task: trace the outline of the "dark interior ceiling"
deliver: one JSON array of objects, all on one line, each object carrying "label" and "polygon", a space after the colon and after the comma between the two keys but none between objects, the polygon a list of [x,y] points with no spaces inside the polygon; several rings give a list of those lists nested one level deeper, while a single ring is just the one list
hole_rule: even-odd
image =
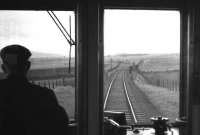
[{"label": "dark interior ceiling", "polygon": [[99,2],[104,4],[105,8],[149,8],[167,8],[179,8],[183,7],[184,3],[185,0],[2,0],[0,5],[0,9],[5,9],[28,10],[71,10],[75,9],[78,2],[78,1],[82,3],[87,3],[91,4],[95,2]]}]

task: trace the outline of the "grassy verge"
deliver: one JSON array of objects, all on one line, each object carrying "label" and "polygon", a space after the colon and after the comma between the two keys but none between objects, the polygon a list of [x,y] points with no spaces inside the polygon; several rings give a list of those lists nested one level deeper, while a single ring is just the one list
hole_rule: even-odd
[{"label": "grassy verge", "polygon": [[70,119],[74,119],[75,115],[74,117],[75,111],[75,88],[70,86],[65,86],[67,87],[61,86],[56,88],[55,87],[54,91],[58,100],[59,104],[63,107],[64,107],[64,108],[68,115]]},{"label": "grassy verge", "polygon": [[172,92],[165,88],[154,86],[150,85],[140,81],[136,81],[135,79],[134,83],[146,94],[149,99],[160,111],[164,116],[169,118],[172,122],[173,121],[178,117],[179,109],[179,92]]},{"label": "grassy verge", "polygon": [[152,79],[156,80],[160,79],[161,80],[179,80],[179,70],[175,71],[171,71],[157,72],[142,72],[143,75],[150,80]]}]

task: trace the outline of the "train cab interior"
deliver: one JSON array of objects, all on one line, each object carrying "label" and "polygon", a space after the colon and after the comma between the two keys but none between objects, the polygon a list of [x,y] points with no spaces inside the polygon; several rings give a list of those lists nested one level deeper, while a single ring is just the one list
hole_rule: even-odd
[{"label": "train cab interior", "polygon": [[[70,134],[75,135],[148,135],[152,134],[159,135],[200,135],[200,87],[199,83],[200,79],[200,63],[199,59],[200,55],[200,9],[197,5],[197,1],[193,0],[108,0],[28,0],[17,0],[13,1],[9,0],[3,0],[0,6],[0,21],[3,21],[1,13],[9,11],[42,11],[49,13],[49,17],[55,27],[60,28],[64,28],[52,11],[58,12],[62,11],[71,12],[73,23],[72,27],[74,35],[70,37],[68,33],[71,33],[71,28],[64,34],[61,29],[59,34],[65,37],[72,48],[74,56],[72,60],[74,68],[71,69],[74,75],[73,85],[75,92],[74,91],[73,111],[73,117],[69,125],[71,127]],[[178,45],[179,49],[178,70],[179,70],[177,86],[179,90],[178,95],[175,100],[178,100],[177,116],[173,120],[168,122],[168,119],[157,115],[154,116],[146,115],[151,121],[153,123],[142,123],[138,124],[135,115],[135,122],[132,123],[122,122],[122,125],[115,121],[114,117],[121,116],[125,118],[123,110],[119,112],[110,110],[106,111],[105,103],[107,99],[106,97],[105,90],[105,82],[116,81],[120,78],[108,80],[105,76],[111,74],[111,77],[121,76],[124,80],[124,76],[128,76],[132,75],[132,77],[139,80],[135,80],[135,85],[143,76],[138,76],[138,74],[142,72],[139,69],[139,63],[144,65],[146,56],[136,55],[141,60],[131,64],[123,55],[123,63],[121,57],[116,60],[110,56],[104,57],[106,48],[105,43],[106,41],[105,32],[108,27],[106,20],[110,15],[106,16],[111,10],[132,11],[136,10],[139,11],[149,10],[147,11],[173,11],[178,13],[178,36],[179,40]],[[60,69],[59,72],[49,69],[49,72],[64,73],[65,69]],[[163,87],[161,82],[155,80],[156,86]],[[41,70],[40,73],[45,73],[46,77],[52,79],[48,74]],[[127,102],[131,102],[132,97],[131,95],[127,98]],[[54,88],[54,83],[52,84],[47,82],[48,86]],[[147,24],[151,22],[152,17],[148,17],[149,21],[146,21]],[[125,71],[125,67],[128,67],[126,72],[122,74],[121,70]],[[65,83],[65,79],[61,79],[60,83]],[[105,67],[111,67],[112,68],[105,71]],[[143,26],[139,29],[145,29],[150,26],[145,27]],[[176,90],[175,86],[174,88],[169,87],[170,90]],[[170,48],[165,43],[164,48]],[[164,38],[163,43],[169,40]],[[171,85],[176,86],[176,81]],[[161,30],[162,31],[165,26],[162,25]],[[55,81],[55,87],[59,82]],[[133,105],[133,109],[138,107],[134,107],[134,103],[130,103]],[[138,83],[138,86],[145,87],[140,85],[142,83]],[[37,80],[37,77],[32,80],[33,81]],[[165,132],[169,128],[170,132]],[[170,74],[169,69],[166,73]],[[116,13],[116,17],[120,14]],[[119,33],[122,35],[127,33]],[[108,84],[106,88],[110,88]],[[0,26],[1,30],[4,28]],[[5,42],[0,41],[1,44]],[[123,85],[125,87],[125,81]],[[129,87],[134,88],[134,86]]]}]

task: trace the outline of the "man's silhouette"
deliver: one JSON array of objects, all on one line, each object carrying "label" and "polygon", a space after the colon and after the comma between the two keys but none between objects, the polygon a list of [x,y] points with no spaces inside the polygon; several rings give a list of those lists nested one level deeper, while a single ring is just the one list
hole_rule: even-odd
[{"label": "man's silhouette", "polygon": [[31,52],[26,48],[20,45],[9,45],[1,50],[0,55],[3,61],[2,68],[5,74],[7,74],[7,78],[3,80],[0,80],[0,134],[5,135],[50,135],[67,135],[68,127],[68,117],[66,113],[62,107],[58,103],[55,95],[53,91],[49,89],[32,84],[27,80],[26,76],[28,71],[30,67],[29,57],[31,56]]}]

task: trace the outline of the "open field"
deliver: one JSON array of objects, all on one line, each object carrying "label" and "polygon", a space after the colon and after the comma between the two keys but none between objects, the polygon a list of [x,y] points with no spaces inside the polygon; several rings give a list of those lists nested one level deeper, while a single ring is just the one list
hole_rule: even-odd
[{"label": "open field", "polygon": [[[40,80],[64,77],[73,77],[74,75],[74,59],[72,59],[71,64],[71,73],[68,73],[68,59],[66,58],[46,58],[42,57],[44,58],[34,58],[30,59],[31,63],[31,68],[28,74],[28,78],[31,80]],[[0,68],[0,80],[3,76],[2,71]],[[3,61],[0,61],[0,65],[2,62]]]},{"label": "open field", "polygon": [[[30,59],[31,63],[31,69],[39,69],[54,68],[62,68],[60,67],[66,68],[64,67],[68,68],[69,60],[68,58],[64,58],[60,57],[58,58],[34,58]],[[74,67],[75,65],[75,60],[73,57],[71,60],[71,67]]]},{"label": "open field", "polygon": [[156,55],[143,60],[138,67],[138,70],[143,76],[150,84],[165,88],[166,88],[170,89],[168,90],[179,91],[179,79],[180,81],[179,75],[180,77],[179,68],[179,55],[177,54],[172,54],[170,55]]},{"label": "open field", "polygon": [[74,68],[71,68],[71,73],[68,73],[68,69],[66,68],[49,68],[47,69],[38,69],[30,70],[28,74],[29,81],[30,80],[42,80],[46,79],[59,78],[64,78],[68,77],[66,78],[74,77]]},{"label": "open field", "polygon": [[[42,57],[43,58],[36,57],[38,58],[32,58],[30,59],[31,65],[31,70],[42,69],[57,68],[64,68],[68,69],[68,62],[69,62],[68,58],[61,57],[51,58],[46,57],[48,58]],[[75,64],[75,60],[73,57],[71,60],[71,67],[74,68]],[[0,64],[2,64],[2,60],[0,58]],[[2,70],[0,67],[0,72],[1,74]]]},{"label": "open field", "polygon": [[142,60],[142,61],[139,66],[139,70],[143,72],[153,72],[170,71],[179,70],[179,65],[180,65],[179,63],[180,59],[178,54],[162,54],[164,55],[159,54],[161,55],[148,55],[150,56],[146,58]]},{"label": "open field", "polygon": [[179,70],[175,71],[171,71],[159,72],[143,72],[143,76],[144,75],[149,78],[161,79],[164,80],[164,79],[169,80],[179,80]]}]

